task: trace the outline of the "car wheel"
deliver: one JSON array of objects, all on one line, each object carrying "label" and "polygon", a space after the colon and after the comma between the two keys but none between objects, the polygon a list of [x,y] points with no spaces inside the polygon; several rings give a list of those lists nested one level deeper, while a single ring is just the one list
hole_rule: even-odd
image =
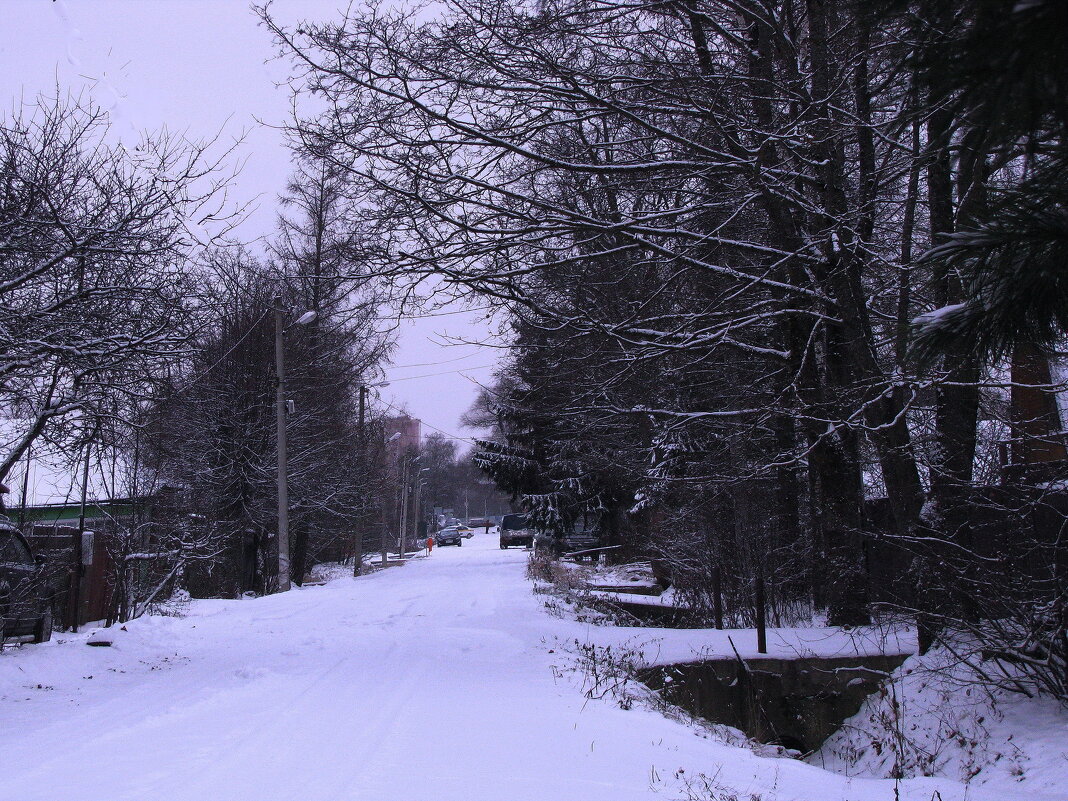
[{"label": "car wheel", "polygon": [[457,546],[458,547],[462,547],[462,540],[456,542]]}]

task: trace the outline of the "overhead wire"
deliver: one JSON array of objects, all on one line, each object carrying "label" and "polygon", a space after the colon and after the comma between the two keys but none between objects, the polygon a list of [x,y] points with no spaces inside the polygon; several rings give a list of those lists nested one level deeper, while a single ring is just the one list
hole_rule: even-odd
[{"label": "overhead wire", "polygon": [[265,309],[253,322],[249,329],[225,352],[212,364],[195,377],[180,387],[176,389],[176,393],[180,393],[192,386],[205,377],[235,350],[238,346],[242,344],[255,329],[260,322],[270,311]]},{"label": "overhead wire", "polygon": [[475,353],[471,353],[466,355],[451,359],[428,363],[421,363],[402,365],[394,365],[384,368],[386,370],[390,370],[420,367],[436,366],[436,365],[453,363],[465,359],[472,358],[481,354]]},{"label": "overhead wire", "polygon": [[468,371],[496,367],[497,365],[493,364],[468,367],[451,370],[413,376],[409,376],[398,378],[391,378],[388,383],[392,383],[429,377],[461,373]]},{"label": "overhead wire", "polygon": [[[196,376],[178,388],[175,393],[181,393],[188,389],[207,376],[249,337],[264,317],[268,314],[270,310],[264,310],[252,323],[248,330],[215,361]],[[469,371],[496,367],[496,364],[487,364],[425,374],[390,379],[389,383],[453,374],[462,373]],[[457,436],[421,420],[421,423],[453,440],[476,444],[476,440],[470,438]],[[390,370],[424,366],[429,366],[436,363],[397,365],[385,369]],[[470,354],[443,362],[437,362],[437,364],[445,364],[472,357],[478,354]],[[395,411],[403,413],[401,409],[386,401],[381,399],[384,404]]]}]

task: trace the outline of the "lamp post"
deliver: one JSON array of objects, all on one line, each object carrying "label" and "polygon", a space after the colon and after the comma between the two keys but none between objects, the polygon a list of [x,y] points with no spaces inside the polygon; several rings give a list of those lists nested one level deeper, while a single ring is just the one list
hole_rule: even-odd
[{"label": "lamp post", "polygon": [[405,555],[408,530],[410,501],[409,496],[412,482],[411,475],[411,468],[413,463],[417,458],[407,454],[402,457],[401,474],[400,508],[398,552],[402,561]]},{"label": "lamp post", "polygon": [[[281,592],[291,590],[287,470],[288,466],[286,419],[284,335],[288,327],[284,326],[282,299],[279,295],[274,301],[276,392],[277,486],[277,508],[278,524],[277,528],[278,550],[277,591]],[[292,325],[307,325],[314,321],[318,315],[315,311],[307,311],[296,320]]]},{"label": "lamp post", "polygon": [[[389,544],[387,527],[384,519],[382,528],[381,551],[381,563],[384,568],[388,562],[388,548]],[[397,441],[401,436],[401,432],[398,431],[386,440],[387,444]]]},{"label": "lamp post", "polygon": [[425,474],[430,472],[430,469],[424,467],[419,470],[415,487],[414,512],[414,522],[413,531],[414,537],[417,541],[419,534],[419,526],[420,522],[424,517],[421,505],[422,490],[425,483]]},{"label": "lamp post", "polygon": [[[360,441],[361,453],[365,448],[365,431],[366,401],[368,390],[372,388],[378,388],[391,386],[388,380],[376,383],[360,385],[359,390],[358,423],[358,429]],[[391,442],[400,436],[399,431],[396,436],[390,439]]]}]

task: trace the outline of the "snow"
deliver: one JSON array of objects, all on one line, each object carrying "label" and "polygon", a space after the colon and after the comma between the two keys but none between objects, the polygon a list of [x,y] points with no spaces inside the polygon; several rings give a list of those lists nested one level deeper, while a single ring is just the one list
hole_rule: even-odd
[{"label": "snow", "polygon": [[[611,626],[587,631],[587,641],[604,646],[623,647],[641,654],[645,662],[651,665],[665,665],[713,659],[756,658],[789,659],[812,657],[836,658],[841,657],[910,654],[916,651],[915,630],[902,627],[861,627],[849,629],[814,627],[782,628],[768,627],[767,632],[767,653],[762,654],[757,651],[757,634],[755,629],[670,629],[666,628]],[[671,607],[675,606],[670,590],[659,596],[645,596],[636,594],[596,591],[588,593],[593,598],[652,606]]]},{"label": "snow", "polygon": [[637,591],[653,592],[659,590],[650,562],[643,562],[613,566],[589,565],[565,561],[560,561],[560,566],[572,574],[573,579],[584,586],[594,589],[602,589],[624,587],[632,588]]},{"label": "snow", "polygon": [[913,656],[894,672],[892,683],[885,693],[874,695],[809,761],[847,774],[876,777],[938,775],[957,779],[1001,793],[1001,797],[1064,797],[1068,773],[1068,747],[1064,746],[1068,728],[1068,712],[1050,698],[1031,699],[1001,690],[989,692],[977,684],[974,675],[943,651],[933,651],[923,656]]},{"label": "snow", "polygon": [[[500,550],[494,538],[478,534],[461,549],[442,549],[398,568],[259,599],[191,601],[182,616],[145,617],[107,632],[111,647],[85,647],[93,632],[58,634],[52,643],[6,651],[0,658],[0,798],[21,801],[76,801],[363,799],[370,801],[619,801],[690,798],[683,786],[709,780],[745,799],[768,801],[919,801],[1005,798],[946,779],[919,778],[902,781],[843,776],[800,761],[764,757],[639,705],[626,711],[609,700],[585,699],[563,644],[657,638],[660,650],[706,645],[719,648],[726,633],[745,641],[745,632],[676,632],[598,627],[551,615],[525,577],[525,552]],[[829,643],[810,629],[803,647],[821,649]],[[850,637],[838,631],[829,638],[839,645]],[[1030,792],[1032,801],[1059,796]]]},{"label": "snow", "polygon": [[951,319],[958,315],[965,307],[965,304],[961,303],[944,306],[919,315],[914,318],[912,322],[915,327],[925,329],[935,329],[945,325],[947,319]]}]

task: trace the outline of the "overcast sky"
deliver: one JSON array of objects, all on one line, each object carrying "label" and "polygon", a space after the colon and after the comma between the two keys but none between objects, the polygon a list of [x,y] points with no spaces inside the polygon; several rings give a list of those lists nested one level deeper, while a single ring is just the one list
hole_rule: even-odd
[{"label": "overcast sky", "polygon": [[[222,132],[225,141],[244,136],[237,154],[245,163],[235,187],[237,197],[257,206],[237,233],[244,240],[271,234],[279,196],[291,167],[281,133],[271,127],[286,121],[289,93],[275,85],[286,77],[284,63],[270,61],[274,51],[271,41],[243,0],[0,0],[0,109],[4,112],[42,93],[84,93],[111,112],[118,134],[134,138],[137,130],[167,128],[200,139]],[[437,429],[463,438],[473,434],[460,428],[458,418],[470,406],[478,389],[474,381],[488,382],[499,351],[473,345],[445,345],[452,339],[481,340],[488,330],[478,314],[447,308],[444,314],[404,323],[394,366],[386,371],[390,386],[379,390],[383,401],[406,409],[425,422],[424,433]],[[282,20],[330,18],[345,0],[274,0],[272,10]]]}]

